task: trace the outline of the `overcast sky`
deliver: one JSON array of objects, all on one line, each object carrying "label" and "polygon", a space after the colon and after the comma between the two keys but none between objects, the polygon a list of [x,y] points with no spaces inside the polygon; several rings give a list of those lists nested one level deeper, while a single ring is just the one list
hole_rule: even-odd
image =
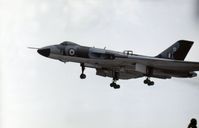
[{"label": "overcast sky", "polygon": [[86,69],[87,79],[83,80],[78,79],[81,72],[80,64],[70,63],[64,63],[42,57],[34,50],[27,49],[28,46],[39,47],[60,43],[65,40],[73,41],[82,45],[99,47],[121,51],[128,49],[133,50],[134,53],[151,56],[155,56],[178,40],[183,39],[191,40],[195,42],[186,60],[199,62],[199,4],[198,0],[56,0],[52,1],[48,0],[0,0],[0,107],[0,128],[7,128],[105,128],[119,128],[123,127],[128,128],[186,128],[191,118],[197,118],[199,121],[199,77],[191,79],[181,79],[163,80],[151,79],[155,81],[155,86],[149,87],[143,84],[144,78],[118,81],[122,89],[115,90],[109,86],[111,79],[100,77],[95,75],[95,70],[91,69]]}]

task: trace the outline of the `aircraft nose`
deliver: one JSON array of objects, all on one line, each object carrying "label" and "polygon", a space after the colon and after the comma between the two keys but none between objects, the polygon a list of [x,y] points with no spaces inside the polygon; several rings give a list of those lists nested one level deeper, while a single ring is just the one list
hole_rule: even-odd
[{"label": "aircraft nose", "polygon": [[50,48],[45,48],[43,49],[38,49],[37,52],[41,55],[47,57],[50,55]]}]

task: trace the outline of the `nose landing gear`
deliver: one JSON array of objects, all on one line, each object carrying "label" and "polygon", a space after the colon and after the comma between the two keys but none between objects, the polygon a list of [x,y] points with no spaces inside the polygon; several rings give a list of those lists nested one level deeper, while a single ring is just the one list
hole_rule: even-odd
[{"label": "nose landing gear", "polygon": [[152,82],[148,77],[145,81],[144,79],[144,84],[148,84],[148,86],[153,86],[154,84],[153,80]]},{"label": "nose landing gear", "polygon": [[86,77],[86,75],[85,74],[81,74],[80,77],[81,79],[85,79]]},{"label": "nose landing gear", "polygon": [[86,77],[86,75],[84,73],[85,68],[84,63],[82,63],[80,64],[82,71],[82,72],[80,76],[81,79],[85,79]]}]

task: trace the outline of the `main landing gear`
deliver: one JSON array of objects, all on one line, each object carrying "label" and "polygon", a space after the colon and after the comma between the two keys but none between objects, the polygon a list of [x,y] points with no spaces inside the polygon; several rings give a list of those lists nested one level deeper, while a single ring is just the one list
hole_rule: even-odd
[{"label": "main landing gear", "polygon": [[121,86],[115,83],[117,82],[113,80],[113,81],[110,85],[110,87],[113,87],[115,89],[119,89],[120,87]]},{"label": "main landing gear", "polygon": [[81,79],[85,79],[86,77],[86,75],[84,73],[85,68],[84,63],[82,63],[80,64],[82,71],[82,72],[80,76]]},{"label": "main landing gear", "polygon": [[153,80],[152,82],[148,77],[146,78],[148,79],[144,80],[144,84],[148,84],[148,86],[153,86],[154,84]]},{"label": "main landing gear", "polygon": [[110,87],[113,87],[115,89],[119,89],[120,87],[121,86],[115,83],[118,81],[118,73],[116,71],[114,74],[113,81],[110,85]]}]

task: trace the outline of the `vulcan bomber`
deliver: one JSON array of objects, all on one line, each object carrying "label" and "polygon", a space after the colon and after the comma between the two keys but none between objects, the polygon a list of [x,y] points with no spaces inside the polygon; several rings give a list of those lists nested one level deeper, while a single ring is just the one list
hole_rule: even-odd
[{"label": "vulcan bomber", "polygon": [[188,53],[194,42],[186,40],[180,40],[175,43],[162,52],[156,56],[147,56],[135,54],[130,50],[126,50],[122,52],[100,48],[91,47],[83,46],[73,42],[69,41],[65,41],[59,44],[47,46],[37,49],[37,52],[41,55],[45,57],[58,60],[62,62],[71,62],[80,63],[81,71],[80,78],[85,80],[86,76],[84,72],[86,68],[91,68],[96,69],[96,75],[107,77],[112,77],[112,81],[109,86],[119,90],[120,86],[116,83],[120,78],[125,80],[132,79],[143,77],[147,78],[142,82],[150,86],[154,85],[154,81],[150,80],[153,78],[166,79],[171,79],[172,77],[183,78],[190,78],[198,76],[195,71],[199,71],[199,62],[183,61]]}]

